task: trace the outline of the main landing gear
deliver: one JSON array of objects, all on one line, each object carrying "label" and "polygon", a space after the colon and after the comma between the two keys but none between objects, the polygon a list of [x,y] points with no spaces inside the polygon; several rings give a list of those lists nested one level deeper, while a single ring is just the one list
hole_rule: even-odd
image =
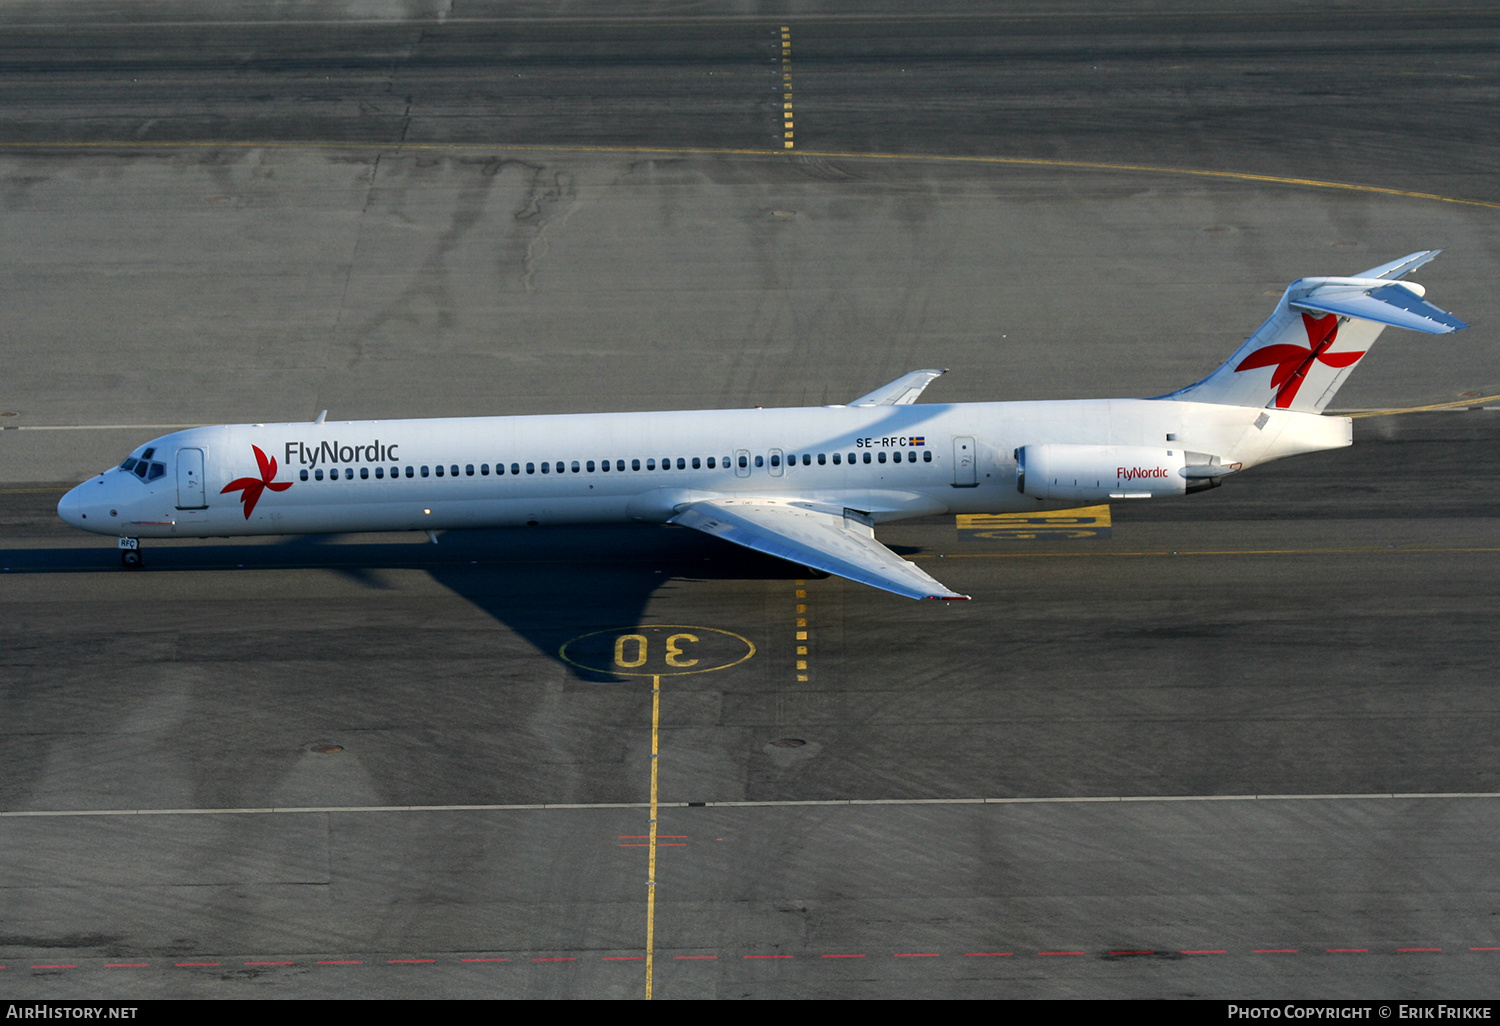
[{"label": "main landing gear", "polygon": [[118,541],[122,564],[126,569],[139,569],[143,564],[143,555],[139,547],[139,540],[135,538],[120,537]]}]

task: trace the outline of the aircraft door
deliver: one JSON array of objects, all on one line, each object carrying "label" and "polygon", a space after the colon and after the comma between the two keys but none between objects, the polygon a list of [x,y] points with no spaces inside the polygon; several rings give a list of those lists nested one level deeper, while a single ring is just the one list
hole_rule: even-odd
[{"label": "aircraft door", "polygon": [[737,477],[750,477],[750,455],[748,450],[739,449],[735,453],[735,472]]},{"label": "aircraft door", "polygon": [[202,449],[194,448],[178,449],[176,462],[177,484],[177,509],[203,509],[207,507],[204,483],[204,454]]},{"label": "aircraft door", "polygon": [[977,487],[977,451],[974,436],[956,436],[953,443],[954,455],[954,475],[953,486],[961,488]]}]

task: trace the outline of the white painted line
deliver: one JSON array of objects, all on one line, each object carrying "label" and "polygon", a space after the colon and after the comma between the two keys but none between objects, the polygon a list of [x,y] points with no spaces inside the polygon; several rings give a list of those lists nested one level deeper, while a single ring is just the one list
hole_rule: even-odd
[{"label": "white painted line", "polygon": [[[1027,804],[1058,805],[1068,804],[1305,801],[1460,799],[1500,799],[1500,792],[1454,792],[1450,793],[1346,793],[1285,795],[1267,794],[1183,796],[1113,796],[897,799],[862,799],[675,802],[657,802],[657,808],[792,808],[799,807]],[[620,803],[554,803],[532,804],[214,808],[202,809],[119,809],[14,811],[0,812],[0,818],[42,818],[104,816],[270,815],[295,814],[363,814],[405,812],[465,812],[651,809],[651,802]]]}]

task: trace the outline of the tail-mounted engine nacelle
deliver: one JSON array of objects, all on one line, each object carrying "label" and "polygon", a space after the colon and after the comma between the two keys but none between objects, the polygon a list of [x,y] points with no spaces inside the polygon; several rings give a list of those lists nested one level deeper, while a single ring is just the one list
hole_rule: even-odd
[{"label": "tail-mounted engine nacelle", "polygon": [[[1057,444],[1026,445],[1015,452],[1018,468],[1018,491],[1038,499],[1098,502],[1110,500],[1182,495],[1197,488],[1199,480],[1183,472],[1189,465],[1189,455],[1182,450],[1139,446]],[[1211,487],[1207,480],[1200,487]]]}]

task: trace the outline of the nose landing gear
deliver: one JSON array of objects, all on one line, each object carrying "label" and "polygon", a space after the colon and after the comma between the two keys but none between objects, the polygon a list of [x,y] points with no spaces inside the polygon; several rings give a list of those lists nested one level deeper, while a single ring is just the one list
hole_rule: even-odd
[{"label": "nose landing gear", "polygon": [[143,555],[139,547],[139,542],[138,538],[121,537],[118,541],[122,564],[126,569],[139,569],[143,564]]}]

